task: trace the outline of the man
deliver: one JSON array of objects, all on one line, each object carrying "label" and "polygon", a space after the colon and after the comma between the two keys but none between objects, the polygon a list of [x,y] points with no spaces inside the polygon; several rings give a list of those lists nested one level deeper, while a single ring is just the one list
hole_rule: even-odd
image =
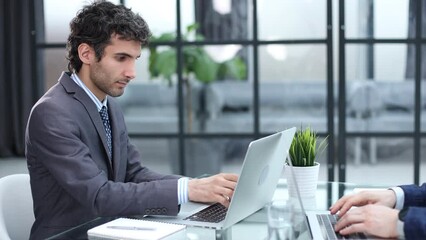
[{"label": "man", "polygon": [[191,179],[174,175],[165,175],[156,173],[141,165],[141,157],[129,140],[122,112],[115,100],[109,96],[116,97],[122,95],[126,86],[135,76],[135,63],[141,53],[142,46],[146,46],[150,33],[147,25],[141,17],[123,6],[118,6],[108,2],[100,1],[84,7],[70,23],[71,32],[67,43],[69,66],[69,72],[63,72],[58,82],[36,103],[31,112],[26,131],[26,154],[34,203],[35,221],[31,230],[31,239],[43,239],[99,216],[122,216],[148,214],[176,215],[179,210],[179,205],[188,201],[215,202],[228,206],[238,179],[236,174],[220,174],[202,179]]},{"label": "man", "polygon": [[[351,195],[347,195],[338,200],[330,209],[332,214],[338,213],[340,218],[335,227],[335,231],[345,235],[360,232],[383,238],[426,239],[426,183],[421,186],[411,185],[405,185],[386,190],[370,191],[364,191]],[[351,208],[354,206],[358,208]]]}]

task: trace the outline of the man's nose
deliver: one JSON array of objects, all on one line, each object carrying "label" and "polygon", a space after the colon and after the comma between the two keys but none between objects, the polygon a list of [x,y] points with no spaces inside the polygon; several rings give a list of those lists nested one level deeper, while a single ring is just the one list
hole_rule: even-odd
[{"label": "man's nose", "polygon": [[135,63],[131,63],[126,69],[124,73],[125,77],[130,80],[134,79],[136,76]]}]

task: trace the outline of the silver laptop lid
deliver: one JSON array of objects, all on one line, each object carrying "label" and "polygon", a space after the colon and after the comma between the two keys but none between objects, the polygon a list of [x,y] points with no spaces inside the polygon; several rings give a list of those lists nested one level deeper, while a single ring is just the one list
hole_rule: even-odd
[{"label": "silver laptop lid", "polygon": [[237,185],[224,222],[224,228],[228,227],[234,224],[260,209],[267,203],[271,201],[273,195],[282,172],[283,167],[296,130],[294,127],[253,141],[249,145],[241,171]]}]

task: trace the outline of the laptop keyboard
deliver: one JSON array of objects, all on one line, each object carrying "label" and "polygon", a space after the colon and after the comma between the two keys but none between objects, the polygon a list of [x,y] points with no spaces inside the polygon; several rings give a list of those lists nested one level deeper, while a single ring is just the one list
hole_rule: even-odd
[{"label": "laptop keyboard", "polygon": [[219,203],[216,203],[184,219],[185,220],[197,221],[208,222],[216,223],[221,221],[224,220],[225,216],[226,216],[227,208]]},{"label": "laptop keyboard", "polygon": [[327,239],[367,239],[365,235],[361,233],[359,233],[348,235],[342,235],[334,231],[334,227],[337,221],[338,221],[338,217],[337,215],[327,214],[319,214],[318,213],[317,218],[320,224],[323,228],[323,232],[327,237]]}]

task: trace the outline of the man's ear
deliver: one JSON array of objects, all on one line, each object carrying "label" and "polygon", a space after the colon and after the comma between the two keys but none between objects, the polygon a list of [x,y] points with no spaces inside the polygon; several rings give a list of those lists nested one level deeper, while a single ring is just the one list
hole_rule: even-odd
[{"label": "man's ear", "polygon": [[83,43],[78,46],[78,52],[80,60],[85,64],[91,64],[91,62],[93,62],[96,57],[93,48],[86,43]]}]

